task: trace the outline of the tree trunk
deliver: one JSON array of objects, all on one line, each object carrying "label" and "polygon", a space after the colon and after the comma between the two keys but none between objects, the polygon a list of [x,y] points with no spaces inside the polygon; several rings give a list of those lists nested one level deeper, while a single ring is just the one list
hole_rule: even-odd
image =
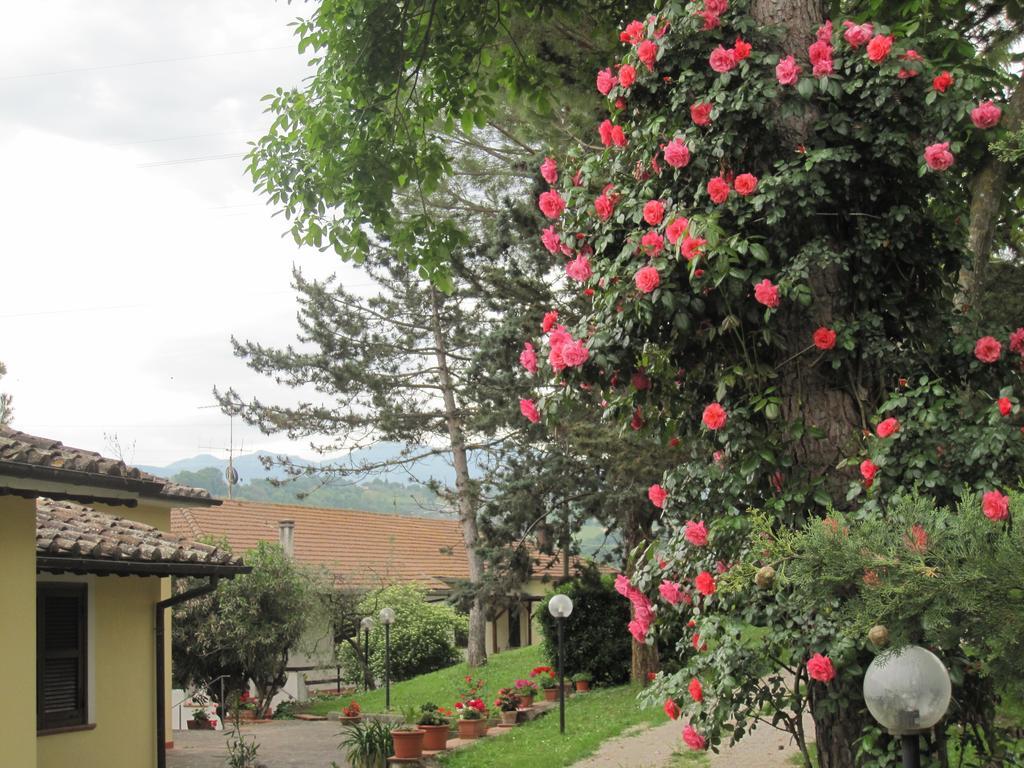
[{"label": "tree trunk", "polygon": [[861,736],[864,728],[868,725],[867,718],[862,712],[852,709],[849,705],[854,703],[852,697],[841,699],[818,695],[818,685],[811,684],[809,695],[809,705],[815,725],[815,740],[817,748],[819,768],[852,768],[857,765],[855,758],[856,752],[856,742]]},{"label": "tree trunk", "polygon": [[[624,546],[625,552],[633,552],[635,548],[650,541],[653,537],[652,530],[655,516],[650,513],[654,506],[645,504],[640,507],[627,508],[623,528]],[[632,640],[631,649],[631,668],[630,677],[633,684],[646,685],[650,674],[657,673],[660,667],[659,653],[656,645],[649,645]],[[631,617],[635,617],[635,613],[631,607]]]},{"label": "tree trunk", "polygon": [[[997,225],[1007,182],[1008,165],[991,154],[972,180],[968,243],[971,262],[960,269],[958,304],[965,311],[978,303],[978,292],[983,289],[986,270],[991,254]],[[1001,126],[1008,131],[1016,131],[1024,117],[1024,91],[1019,80],[1001,118]]]},{"label": "tree trunk", "polygon": [[478,535],[475,501],[469,473],[468,460],[462,423],[457,410],[454,385],[448,369],[446,340],[441,326],[438,290],[431,287],[432,326],[439,381],[442,392],[456,478],[456,495],[464,543],[466,548],[469,568],[469,579],[475,590],[473,601],[469,614],[467,660],[470,667],[477,667],[486,664],[486,620],[479,592],[484,573],[483,559],[477,549]]},{"label": "tree trunk", "polygon": [[631,681],[636,684],[646,685],[650,676],[658,672],[660,665],[658,650],[656,645],[649,645],[632,640],[631,669]]}]

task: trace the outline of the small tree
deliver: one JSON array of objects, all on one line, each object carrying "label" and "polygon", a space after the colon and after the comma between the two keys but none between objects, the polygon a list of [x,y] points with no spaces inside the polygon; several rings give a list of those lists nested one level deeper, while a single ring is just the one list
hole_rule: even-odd
[{"label": "small tree", "polygon": [[[13,405],[11,395],[4,393],[0,393],[0,426],[8,425],[13,420]],[[0,379],[7,373],[6,367],[0,362]]]},{"label": "small tree", "polygon": [[[359,603],[360,616],[376,617],[382,608],[391,607],[397,615],[390,631],[391,680],[402,680],[452,665],[459,661],[460,655],[454,641],[456,632],[466,633],[468,620],[448,604],[427,602],[427,594],[423,588],[415,585],[394,585],[372,593]],[[370,668],[375,678],[383,679],[385,671],[385,632],[378,620],[370,634]],[[339,657],[349,680],[359,680],[362,662],[357,660],[357,643],[339,645]]]}]

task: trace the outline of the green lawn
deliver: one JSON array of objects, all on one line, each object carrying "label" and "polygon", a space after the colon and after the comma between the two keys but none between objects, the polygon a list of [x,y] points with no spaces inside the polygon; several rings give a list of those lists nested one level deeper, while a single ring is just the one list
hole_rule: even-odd
[{"label": "green lawn", "polygon": [[[532,768],[563,768],[593,753],[605,741],[636,725],[654,725],[664,723],[666,718],[658,707],[641,711],[636,701],[637,689],[630,685],[611,688],[599,688],[587,694],[573,696],[566,702],[566,732],[564,736],[559,734],[559,718],[556,710],[543,717],[515,728],[510,734],[484,739],[477,744],[446,755],[442,763],[453,768],[519,768],[527,763]],[[678,765],[697,766],[701,763],[685,762]]]},{"label": "green lawn", "polygon": [[[461,664],[391,685],[391,704],[393,712],[400,712],[402,707],[417,706],[430,701],[442,707],[452,708],[464,683],[465,676],[471,674],[486,681],[484,700],[490,705],[499,689],[513,684],[516,679],[527,678],[534,667],[545,664],[540,645],[490,655],[486,666],[477,670],[470,670],[466,664]],[[340,711],[341,707],[353,700],[358,701],[364,712],[371,713],[385,712],[385,695],[382,689],[340,698],[320,699],[301,710],[316,714],[326,714]]]}]

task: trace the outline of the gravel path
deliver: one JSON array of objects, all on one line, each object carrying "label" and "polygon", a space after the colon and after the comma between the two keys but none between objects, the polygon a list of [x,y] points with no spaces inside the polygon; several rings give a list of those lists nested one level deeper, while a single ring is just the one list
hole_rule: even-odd
[{"label": "gravel path", "polygon": [[[242,725],[242,735],[248,740],[251,736],[260,745],[257,761],[268,768],[329,768],[333,760],[343,767],[348,765],[338,747],[342,727],[337,721],[311,722],[281,720],[257,725]],[[175,748],[167,752],[167,768],[226,768],[226,735],[220,731],[174,731]]]},{"label": "gravel path", "polygon": [[[630,730],[618,738],[605,742],[595,754],[575,764],[571,768],[668,768],[673,765],[673,754],[688,751],[681,739],[682,725],[677,721],[668,721],[662,725]],[[709,768],[790,768],[789,759],[800,752],[788,735],[767,726],[760,726],[732,748],[723,747],[719,754],[706,753]],[[804,728],[813,734],[813,722],[807,717]]]}]

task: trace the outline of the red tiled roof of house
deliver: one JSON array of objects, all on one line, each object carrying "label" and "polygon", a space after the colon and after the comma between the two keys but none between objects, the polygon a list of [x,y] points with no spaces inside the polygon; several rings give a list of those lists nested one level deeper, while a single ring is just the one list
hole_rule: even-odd
[{"label": "red tiled roof of house", "polygon": [[[429,589],[447,591],[453,582],[468,579],[468,564],[459,521],[452,518],[428,518],[349,510],[273,504],[252,501],[224,500],[220,507],[177,508],[172,510],[172,533],[192,538],[207,537],[226,538],[235,553],[242,554],[260,541],[279,542],[281,521],[294,521],[293,546],[297,562],[326,568],[346,587],[365,589],[398,583],[418,583]],[[548,556],[538,555],[534,558],[534,576],[560,576],[561,564]]]}]

